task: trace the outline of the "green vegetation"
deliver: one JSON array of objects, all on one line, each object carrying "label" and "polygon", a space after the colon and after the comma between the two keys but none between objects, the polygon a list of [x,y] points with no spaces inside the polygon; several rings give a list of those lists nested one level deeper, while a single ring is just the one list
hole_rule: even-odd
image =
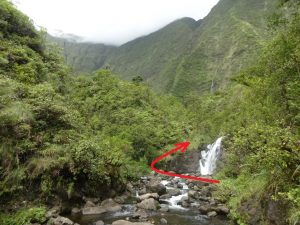
[{"label": "green vegetation", "polygon": [[88,43],[80,43],[76,40],[65,38],[60,38],[47,35],[47,41],[55,43],[62,49],[62,53],[67,64],[72,68],[74,73],[78,74],[83,73],[87,73],[100,69],[98,68],[107,67],[105,63],[107,56],[111,54],[116,47],[102,44]]},{"label": "green vegetation", "polygon": [[46,221],[45,215],[46,211],[46,208],[42,207],[33,207],[35,208],[23,209],[19,211],[15,214],[11,215],[4,214],[0,214],[0,223],[4,225],[27,225],[31,223],[42,223]]},{"label": "green vegetation", "polygon": [[[224,89],[230,82],[231,76],[255,62],[258,53],[264,41],[272,36],[267,32],[267,24],[266,19],[274,10],[277,1],[271,0],[241,0],[237,1],[229,0],[221,0],[203,20],[196,21],[190,18],[182,18],[151,34],[129,42],[119,47],[115,47],[112,51],[107,51],[110,47],[105,48],[100,44],[94,45],[86,43],[67,43],[63,46],[67,61],[75,70],[81,70],[78,68],[99,68],[108,66],[122,78],[130,80],[137,75],[141,76],[152,89],[160,93],[171,93],[176,96],[182,97],[192,92],[201,94]],[[99,58],[104,59],[94,67],[88,66]],[[92,46],[96,49],[102,48],[96,51],[91,50]]]},{"label": "green vegetation", "polygon": [[299,71],[300,59],[300,44],[299,40],[300,30],[300,4],[290,1],[284,5],[284,10],[279,9],[270,22],[273,27],[274,38],[266,44],[258,62],[234,78],[234,82],[226,91],[200,97],[200,98],[190,95],[185,98],[186,103],[191,105],[189,111],[196,110],[192,116],[199,134],[207,135],[195,135],[200,141],[205,142],[211,137],[226,135],[223,159],[218,178],[222,180],[221,189],[216,193],[217,197],[226,200],[231,208],[231,217],[240,224],[298,224],[300,220],[299,214],[300,208],[299,202],[300,180],[299,166],[300,162],[300,122],[299,118],[300,106],[300,75]]},{"label": "green vegetation", "polygon": [[[183,131],[185,120],[185,111],[180,103],[173,97],[161,97],[156,95],[146,87],[138,81],[132,83],[121,81],[108,70],[98,71],[88,77],[80,76],[72,77],[53,46],[45,44],[43,32],[37,32],[27,17],[18,11],[8,1],[0,0],[0,7],[1,28],[0,77],[0,202],[25,198],[40,197],[41,201],[57,195],[63,198],[72,198],[75,193],[90,195],[107,196],[111,190],[122,191],[127,179],[132,179],[148,171],[148,164],[156,156],[163,147],[183,139]],[[6,224],[11,224],[15,221],[8,218]],[[24,217],[24,222],[31,218],[30,214]],[[30,193],[27,197],[23,192]],[[16,224],[23,224],[22,220]],[[6,205],[5,209],[10,210]]]},{"label": "green vegetation", "polygon": [[[274,7],[275,1],[222,0],[200,24],[187,18],[175,22],[157,32],[129,43],[97,58],[88,66],[78,64],[82,72],[96,68],[97,64],[111,63],[106,69],[93,72],[87,76],[80,75],[74,76],[64,63],[55,46],[45,43],[46,36],[44,32],[35,30],[30,20],[5,0],[0,0],[0,201],[0,225],[20,225],[37,222],[44,223],[45,206],[37,207],[52,199],[70,200],[80,196],[109,196],[116,192],[122,192],[127,181],[149,172],[149,163],[170,145],[188,138],[194,146],[209,143],[217,136],[224,136],[224,155],[217,176],[222,182],[215,196],[227,202],[231,209],[230,217],[239,224],[299,224],[300,218],[300,22],[300,4],[295,0],[283,1],[269,20],[269,26],[273,29],[266,32],[267,23],[264,18]],[[181,97],[182,103],[175,96],[159,96],[144,85],[144,81],[150,83],[156,90],[170,92]],[[121,76],[133,82],[121,81],[117,76]],[[113,71],[125,72],[122,75],[116,75]],[[258,46],[263,46],[263,50],[258,54]],[[16,207],[16,202],[24,202]],[[254,55],[261,55],[250,60]]]}]

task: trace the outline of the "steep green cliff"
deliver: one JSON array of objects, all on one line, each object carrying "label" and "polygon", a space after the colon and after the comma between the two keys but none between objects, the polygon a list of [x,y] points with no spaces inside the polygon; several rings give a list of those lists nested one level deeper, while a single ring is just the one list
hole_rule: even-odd
[{"label": "steep green cliff", "polygon": [[60,44],[65,50],[65,57],[68,63],[77,71],[86,71],[108,66],[123,78],[129,80],[138,75],[155,90],[159,92],[167,92],[182,96],[190,92],[204,93],[221,88],[227,85],[230,77],[253,62],[263,42],[268,38],[267,31],[267,18],[273,10],[277,1],[267,0],[221,0],[203,20],[197,21],[190,18],[185,18],[175,21],[167,26],[149,35],[134,40],[119,47],[110,47],[99,44],[71,43]]}]

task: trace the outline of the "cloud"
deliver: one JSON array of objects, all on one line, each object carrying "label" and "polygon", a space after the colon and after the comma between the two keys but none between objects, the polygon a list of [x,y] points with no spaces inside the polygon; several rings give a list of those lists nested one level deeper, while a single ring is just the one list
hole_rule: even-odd
[{"label": "cloud", "polygon": [[197,20],[206,16],[211,9],[219,0],[14,0],[14,2],[20,10],[32,18],[36,25],[44,27],[52,34],[59,30],[65,33],[69,33],[81,36],[87,41],[115,44],[121,44],[140,36],[150,33],[166,25],[176,19],[183,17],[191,17]]}]

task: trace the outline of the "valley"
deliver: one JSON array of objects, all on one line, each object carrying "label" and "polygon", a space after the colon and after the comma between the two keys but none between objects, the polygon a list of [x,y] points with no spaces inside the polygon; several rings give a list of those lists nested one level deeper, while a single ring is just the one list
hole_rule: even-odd
[{"label": "valley", "polygon": [[[140,225],[161,224],[182,225],[204,224],[223,225],[228,224],[251,225],[300,225],[300,10],[300,2],[295,0],[220,0],[206,17],[198,21],[187,17],[177,19],[162,29],[119,46],[110,46],[99,43],[86,43],[73,39],[53,37],[46,33],[44,29],[38,29],[30,18],[20,11],[10,1],[0,0],[0,225]],[[190,142],[186,151],[179,151],[160,160],[154,165],[161,170],[188,176],[199,176],[221,181],[215,184],[160,175],[152,171],[150,166],[153,160],[173,149],[175,143]]]}]

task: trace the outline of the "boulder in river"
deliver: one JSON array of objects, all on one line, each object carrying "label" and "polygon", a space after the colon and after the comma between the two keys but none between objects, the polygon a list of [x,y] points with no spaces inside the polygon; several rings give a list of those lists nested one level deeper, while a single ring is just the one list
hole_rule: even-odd
[{"label": "boulder in river", "polygon": [[162,204],[160,205],[161,209],[160,207],[159,211],[164,212],[168,212],[169,210],[169,206],[166,204]]},{"label": "boulder in river", "polygon": [[208,212],[207,216],[209,217],[213,217],[217,216],[217,213],[214,211],[210,211],[212,212]]},{"label": "boulder in river", "polygon": [[59,216],[60,210],[60,208],[58,207],[54,207],[45,213],[47,214],[45,215],[47,219],[49,219],[55,217],[55,218]]},{"label": "boulder in river", "polygon": [[228,215],[226,214],[228,214],[230,210],[229,209],[226,205],[219,205],[216,207],[216,211],[220,214]]},{"label": "boulder in river", "polygon": [[181,191],[178,189],[168,189],[167,192],[169,196],[177,196],[181,194]]},{"label": "boulder in river", "polygon": [[161,218],[160,220],[160,224],[162,224],[163,225],[168,223],[166,219],[165,218]]},{"label": "boulder in river", "polygon": [[141,202],[137,204],[137,207],[144,209],[151,210],[157,210],[159,206],[158,200],[157,202],[155,199],[151,198],[147,199],[146,199]]},{"label": "boulder in river", "polygon": [[211,208],[210,209],[210,205],[206,204],[207,205],[202,205],[199,207],[199,211],[203,214],[207,214],[207,212],[209,212]]},{"label": "boulder in river", "polygon": [[157,193],[160,195],[162,195],[166,193],[166,187],[157,180],[153,179],[147,184],[146,188],[148,192]]},{"label": "boulder in river", "polygon": [[107,212],[113,212],[120,211],[122,208],[120,204],[116,203],[113,199],[109,198],[110,199],[107,199],[102,202],[101,203],[101,207],[104,207]]},{"label": "boulder in river", "polygon": [[149,222],[131,222],[124,220],[119,220],[114,222],[113,221],[112,225],[153,225]]},{"label": "boulder in river", "polygon": [[199,197],[199,193],[196,191],[191,190],[189,191],[188,192],[188,197],[193,199],[197,199]]},{"label": "boulder in river", "polygon": [[95,225],[104,225],[104,222],[101,220],[98,221],[92,224]]},{"label": "boulder in river", "polygon": [[139,209],[133,213],[132,218],[133,219],[146,220],[148,217],[149,216],[147,212],[143,209]]},{"label": "boulder in river", "polygon": [[47,223],[47,225],[73,225],[74,223],[74,222],[67,218],[65,217],[59,216],[56,218],[50,218],[50,219]]},{"label": "boulder in river", "polygon": [[82,215],[99,215],[104,213],[108,211],[103,207],[101,206],[96,206],[94,207],[86,207],[82,209]]},{"label": "boulder in river", "polygon": [[141,201],[145,200],[146,199],[153,198],[157,200],[159,199],[159,195],[156,193],[149,193],[142,195],[138,197],[137,198]]}]

